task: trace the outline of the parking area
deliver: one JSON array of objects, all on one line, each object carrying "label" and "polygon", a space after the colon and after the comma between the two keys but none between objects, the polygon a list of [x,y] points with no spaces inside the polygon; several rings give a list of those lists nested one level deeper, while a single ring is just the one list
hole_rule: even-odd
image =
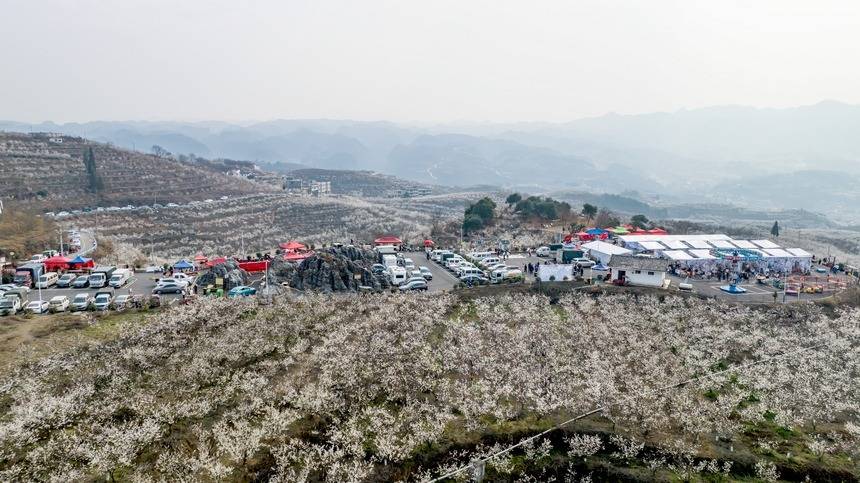
[{"label": "parking area", "polygon": [[404,258],[411,258],[417,267],[426,266],[431,272],[434,278],[428,284],[428,291],[432,292],[449,291],[458,283],[458,279],[452,274],[431,260],[428,260],[424,251],[418,251],[414,252],[402,252]]},{"label": "parking area", "polygon": [[780,302],[793,302],[805,300],[813,300],[830,296],[834,292],[826,292],[814,294],[805,293],[784,295],[783,291],[767,285],[763,285],[753,281],[748,281],[737,285],[747,291],[743,293],[729,293],[719,288],[728,285],[727,281],[686,279],[671,275],[667,277],[672,281],[673,286],[677,287],[679,283],[688,282],[693,286],[693,292],[705,296],[726,300],[747,303],[774,303],[774,293],[778,294],[776,300]]},{"label": "parking area", "polygon": [[[157,279],[163,276],[159,273],[154,273],[136,272],[123,287],[115,289],[115,295],[150,295],[155,287]],[[99,289],[93,288],[62,288],[52,287],[50,288],[41,290],[41,298],[46,301],[56,296],[67,296],[71,300],[76,295],[80,293],[85,293],[93,296]],[[181,298],[180,294],[165,294],[161,296],[162,301],[169,304]],[[29,300],[39,300],[40,292],[38,289],[31,289],[29,296]]]}]

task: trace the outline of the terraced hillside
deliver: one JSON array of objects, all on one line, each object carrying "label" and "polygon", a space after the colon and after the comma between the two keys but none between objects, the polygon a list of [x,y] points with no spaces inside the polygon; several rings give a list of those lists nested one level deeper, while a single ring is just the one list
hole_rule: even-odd
[{"label": "terraced hillside", "polygon": [[414,242],[427,235],[436,213],[402,207],[395,203],[385,203],[346,197],[305,197],[279,193],[265,193],[254,195],[154,210],[149,208],[135,211],[106,211],[87,213],[65,219],[64,222],[94,229],[101,237],[108,237],[117,242],[140,247],[145,253],[168,259],[187,256],[202,251],[208,255],[238,255],[244,245],[246,255],[262,250],[270,250],[280,242],[289,239],[299,239],[307,243],[356,242],[368,242],[381,234],[392,233]]},{"label": "terraced hillside", "polygon": [[[207,166],[180,162],[173,159],[126,150],[76,137],[48,134],[0,133],[0,197],[26,201],[46,209],[68,209],[99,205],[152,203],[155,198],[161,203],[174,202],[178,203],[228,195],[241,195],[274,189],[273,188],[229,176]],[[97,175],[102,179],[102,189],[92,190],[83,155],[90,147],[93,151]]]}]

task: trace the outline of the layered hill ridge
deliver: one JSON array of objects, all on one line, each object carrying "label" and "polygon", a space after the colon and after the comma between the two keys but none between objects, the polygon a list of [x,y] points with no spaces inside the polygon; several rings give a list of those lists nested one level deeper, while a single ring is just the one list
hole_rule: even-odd
[{"label": "layered hill ridge", "polygon": [[[123,149],[77,137],[56,134],[36,133],[29,134],[0,132],[0,171],[5,175],[0,178],[0,198],[19,200],[48,209],[55,208],[69,209],[100,205],[120,204],[184,202],[214,197],[243,195],[272,190],[273,188],[224,173],[210,165],[191,162],[181,162],[169,157],[161,157]],[[92,173],[88,171],[84,158],[92,148],[95,168]],[[93,178],[99,179],[98,186],[93,183]]]}]

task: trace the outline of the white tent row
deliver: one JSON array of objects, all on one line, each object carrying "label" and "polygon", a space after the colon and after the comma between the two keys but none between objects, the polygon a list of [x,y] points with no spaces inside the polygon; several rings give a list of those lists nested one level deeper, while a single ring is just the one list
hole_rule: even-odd
[{"label": "white tent row", "polygon": [[736,248],[762,250],[780,249],[779,245],[770,240],[736,240],[724,234],[707,234],[705,235],[625,235],[618,237],[622,245],[635,251],[662,251],[668,249],[672,250],[703,249],[717,248],[722,249],[731,249]]},{"label": "white tent row", "polygon": [[631,250],[613,244],[600,241],[592,241],[582,245],[582,248],[587,249],[590,257],[597,260],[605,265],[609,263],[612,255],[623,255],[632,253]]}]

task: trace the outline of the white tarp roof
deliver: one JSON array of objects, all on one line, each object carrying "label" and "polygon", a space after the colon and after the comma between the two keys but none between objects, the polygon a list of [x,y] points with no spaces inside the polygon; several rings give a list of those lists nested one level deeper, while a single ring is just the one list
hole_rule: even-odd
[{"label": "white tarp roof", "polygon": [[668,250],[663,252],[663,254],[673,260],[691,260],[695,259],[686,252],[682,250]]},{"label": "white tarp roof", "polygon": [[714,240],[709,242],[717,248],[726,249],[730,249],[737,248],[737,247],[728,241],[724,240]]},{"label": "white tarp roof", "polygon": [[717,258],[710,254],[710,250],[704,249],[693,249],[689,251],[696,257],[700,259],[714,259]]},{"label": "white tarp roof", "polygon": [[600,241],[593,241],[583,244],[582,247],[584,248],[595,251],[612,255],[625,254],[632,253],[631,250],[609,243],[604,242]]},{"label": "white tarp roof", "polygon": [[626,243],[634,242],[651,241],[665,242],[671,240],[683,241],[702,240],[732,240],[729,236],[722,234],[703,234],[699,235],[624,235],[617,237]]},{"label": "white tarp roof", "polygon": [[647,250],[665,250],[666,246],[656,241],[643,241],[638,244]]},{"label": "white tarp roof", "polygon": [[675,250],[681,250],[689,248],[689,246],[680,240],[662,240],[661,242],[669,248]]},{"label": "white tarp roof", "polygon": [[759,247],[765,249],[773,249],[780,248],[780,246],[773,242],[769,240],[752,240],[750,241]]},{"label": "white tarp roof", "polygon": [[749,241],[745,240],[732,240],[732,243],[738,247],[744,249],[754,249],[758,248],[757,246]]},{"label": "white tarp roof", "polygon": [[794,255],[782,249],[777,248],[773,249],[761,250],[771,257],[786,258],[794,258]]},{"label": "white tarp roof", "polygon": [[785,250],[797,257],[801,257],[802,258],[806,257],[811,258],[812,254],[800,248],[789,248]]},{"label": "white tarp roof", "polygon": [[713,247],[710,244],[703,240],[688,240],[687,243],[694,248],[699,249],[709,249]]}]

